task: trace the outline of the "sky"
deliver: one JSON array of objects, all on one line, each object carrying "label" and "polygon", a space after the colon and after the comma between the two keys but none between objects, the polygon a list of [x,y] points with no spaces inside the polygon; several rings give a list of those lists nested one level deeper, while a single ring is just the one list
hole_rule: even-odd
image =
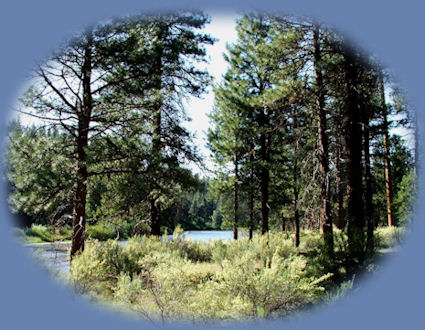
[{"label": "sky", "polygon": [[[237,38],[236,27],[236,23],[237,13],[226,12],[226,14],[214,13],[210,13],[211,17],[211,23],[206,25],[203,32],[209,34],[218,40],[212,45],[205,46],[209,62],[206,67],[207,71],[214,77],[214,83],[219,83],[223,74],[226,72],[228,66],[222,54],[226,51],[226,44],[235,42]],[[204,157],[206,167],[212,169],[212,162],[209,158],[210,152],[206,146],[207,140],[207,132],[209,124],[208,114],[212,111],[214,101],[214,97],[211,86],[209,92],[200,99],[198,98],[190,97],[185,107],[188,115],[193,120],[183,125],[192,132],[195,136],[194,142],[200,152]],[[192,164],[188,166],[195,172],[203,176],[208,174],[200,170],[198,166]]]}]

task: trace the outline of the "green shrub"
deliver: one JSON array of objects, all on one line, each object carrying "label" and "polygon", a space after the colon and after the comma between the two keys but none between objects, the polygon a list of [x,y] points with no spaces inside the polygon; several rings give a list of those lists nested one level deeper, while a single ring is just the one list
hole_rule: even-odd
[{"label": "green shrub", "polygon": [[277,250],[281,258],[288,258],[292,255],[295,255],[297,252],[294,246],[292,239],[288,238],[287,237],[286,233],[269,233],[265,235],[255,235],[251,241],[247,238],[242,238],[235,241],[217,241],[213,242],[211,248],[212,260],[218,264],[222,264],[224,260],[234,262],[242,258],[247,251],[252,254],[257,261],[265,265],[272,257]]},{"label": "green shrub", "polygon": [[[322,284],[332,275],[324,273],[317,265],[307,265],[307,258],[299,254],[299,250],[293,247],[293,238],[284,233],[280,233],[257,236],[251,241],[245,238],[236,241],[192,242],[176,231],[174,239],[142,236],[132,237],[123,248],[115,241],[100,242],[93,240],[88,242],[84,251],[72,260],[71,277],[78,290],[102,297],[148,318],[167,319],[215,320],[222,319],[241,319],[284,315],[320,299],[324,290]],[[311,248],[319,246],[315,241],[318,236],[311,233],[306,236],[312,241],[306,245]],[[316,271],[312,272],[311,267],[316,267]]]},{"label": "green shrub", "polygon": [[105,242],[100,242],[96,240],[87,241],[83,252],[74,256],[71,265],[70,275],[73,283],[79,292],[86,292],[93,291],[97,293],[109,294],[114,286],[121,272],[125,272],[131,269],[135,268],[128,259],[121,246],[114,240],[109,240]]},{"label": "green shrub", "polygon": [[317,285],[331,276],[330,273],[319,278],[315,278],[306,276],[306,259],[301,256],[295,256],[284,260],[279,254],[278,248],[275,253],[265,266],[259,265],[255,255],[249,252],[236,263],[232,264],[228,262],[224,263],[223,271],[219,273],[219,282],[222,283],[222,290],[229,293],[230,295],[239,296],[243,301],[251,306],[250,315],[254,317],[261,316],[271,316],[275,314],[282,315],[290,312],[315,300],[318,293],[325,289]]},{"label": "green shrub", "polygon": [[86,229],[86,233],[87,237],[94,239],[100,240],[101,241],[105,241],[109,239],[114,239],[118,236],[116,231],[113,230],[102,224],[96,224],[94,225],[87,225]]},{"label": "green shrub", "polygon": [[15,231],[22,240],[26,243],[36,243],[51,242],[67,240],[71,239],[72,233],[71,229],[68,227],[57,227],[49,226],[38,224],[32,224],[31,227],[22,229],[20,228],[16,228]]},{"label": "green shrub", "polygon": [[323,301],[328,304],[331,304],[335,302],[346,295],[352,288],[353,286],[353,280],[348,280],[343,282],[338,286],[334,289],[325,293],[323,297]]},{"label": "green shrub", "polygon": [[393,226],[391,227],[380,227],[375,230],[375,238],[376,244],[378,248],[389,248],[394,247],[398,245],[402,242],[404,237],[406,233],[406,231],[404,227],[397,227]]}]

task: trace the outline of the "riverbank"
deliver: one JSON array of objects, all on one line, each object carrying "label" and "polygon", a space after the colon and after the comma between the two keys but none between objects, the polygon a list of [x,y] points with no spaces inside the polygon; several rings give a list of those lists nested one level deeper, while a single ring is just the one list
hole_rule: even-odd
[{"label": "riverbank", "polygon": [[[20,241],[25,244],[38,243],[47,243],[71,241],[72,235],[72,230],[70,226],[55,227],[50,225],[33,224],[31,227],[23,228],[13,228],[14,232]],[[89,223],[86,227],[86,232],[87,238],[96,239],[101,241],[105,241],[109,239],[122,239],[120,240],[128,239],[131,235],[132,225],[125,225],[115,228],[111,226],[100,224],[89,225]]]}]

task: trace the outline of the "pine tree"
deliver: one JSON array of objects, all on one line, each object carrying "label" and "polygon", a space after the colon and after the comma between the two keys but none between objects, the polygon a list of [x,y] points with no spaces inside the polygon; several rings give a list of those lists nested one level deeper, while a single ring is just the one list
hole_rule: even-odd
[{"label": "pine tree", "polygon": [[[195,68],[187,58],[203,59],[205,52],[201,45],[213,42],[208,36],[195,34],[192,30],[201,28],[207,21],[207,16],[196,12],[185,12],[166,16],[141,16],[130,19],[118,19],[108,24],[89,27],[57,51],[35,71],[34,84],[28,91],[23,99],[23,111],[43,120],[52,127],[58,127],[68,135],[73,145],[74,176],[73,233],[71,256],[84,248],[87,193],[89,178],[96,175],[144,174],[150,176],[161,170],[160,179],[164,180],[169,168],[176,168],[183,178],[186,171],[178,168],[183,159],[195,160],[194,152],[187,143],[189,135],[179,124],[183,114],[176,107],[181,101],[182,93],[189,92],[196,96],[202,93],[208,82],[208,74]],[[150,192],[154,215],[157,200],[151,180]],[[154,234],[158,233],[159,224],[156,215],[151,227]],[[161,120],[161,110],[165,112],[169,120]],[[152,150],[136,147],[149,145],[150,139]],[[168,154],[159,152],[164,143]],[[151,157],[146,156],[153,150]],[[162,101],[167,95],[167,102]],[[150,166],[146,166],[147,158]]]}]

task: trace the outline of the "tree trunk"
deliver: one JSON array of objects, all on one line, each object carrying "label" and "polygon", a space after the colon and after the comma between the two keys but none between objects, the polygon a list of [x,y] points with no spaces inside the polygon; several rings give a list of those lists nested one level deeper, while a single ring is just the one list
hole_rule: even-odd
[{"label": "tree trunk", "polygon": [[321,192],[320,221],[324,239],[326,254],[329,258],[333,259],[333,252],[334,248],[333,239],[333,232],[330,200],[329,177],[329,162],[328,143],[326,113],[324,108],[325,106],[325,95],[322,72],[321,65],[321,53],[319,36],[319,29],[318,25],[314,25],[314,63],[316,79],[316,94],[317,108],[319,144],[319,159],[321,178]]},{"label": "tree trunk", "polygon": [[150,200],[150,219],[151,235],[158,236],[162,235],[161,234],[160,211],[159,208],[156,204],[156,199],[152,197]]},{"label": "tree trunk", "polygon": [[252,144],[251,143],[250,150],[249,160],[250,162],[250,176],[249,197],[249,209],[250,213],[249,218],[249,240],[252,240],[253,235],[254,223],[254,172],[253,163],[254,159],[253,152],[254,148]]},{"label": "tree trunk", "polygon": [[85,149],[87,146],[87,140],[79,136],[78,141],[77,150],[77,183],[75,196],[73,209],[72,228],[71,260],[76,253],[84,250],[85,238],[86,212],[87,186],[87,182],[88,174],[87,176],[86,157]]},{"label": "tree trunk", "polygon": [[264,168],[261,171],[261,203],[262,225],[262,234],[263,234],[269,231],[268,216],[269,212],[268,205],[268,200],[269,190],[268,192],[269,184],[269,170]]},{"label": "tree trunk", "polygon": [[392,210],[392,202],[393,198],[391,174],[391,169],[389,147],[389,127],[387,116],[387,108],[385,98],[385,93],[384,84],[382,76],[380,78],[380,91],[382,112],[383,128],[384,150],[385,174],[386,195],[387,201],[387,218],[388,226],[393,226],[394,222]]},{"label": "tree trunk", "polygon": [[[152,139],[152,151],[153,157],[150,166],[152,171],[151,175],[157,176],[160,175],[160,169],[162,161],[162,149],[163,147],[161,142],[162,130],[162,109],[163,105],[162,96],[159,96],[153,105],[152,109],[153,113],[153,123],[154,129]],[[161,235],[160,209],[156,202],[158,198],[151,192],[149,199],[150,203],[150,213],[151,235],[157,236]],[[160,95],[162,88],[163,68],[163,48],[159,48],[155,60],[155,65],[152,74],[152,78],[154,81],[154,87]],[[161,40],[163,37],[164,30],[161,30],[157,38]],[[156,183],[160,188],[160,182],[158,181]]]},{"label": "tree trunk", "polygon": [[285,232],[286,230],[286,218],[284,217],[282,217],[281,222],[281,227],[280,225],[281,229],[281,232]]},{"label": "tree trunk", "polygon": [[235,169],[235,173],[234,192],[234,215],[233,234],[233,239],[236,240],[238,239],[238,218],[239,214],[238,205],[238,183],[239,179],[238,166],[238,160],[236,156],[235,157],[235,164],[234,162]]},{"label": "tree trunk", "polygon": [[[261,186],[261,203],[262,225],[262,234],[263,234],[269,231],[268,217],[269,213],[268,198],[269,200],[269,175],[268,162],[267,137],[265,131],[261,131],[260,138],[260,150],[261,160],[263,163],[261,166],[260,176]],[[263,110],[260,116],[260,126],[263,130],[265,128],[266,116]]]},{"label": "tree trunk", "polygon": [[295,247],[298,247],[300,243],[300,220],[298,206],[299,197],[298,186],[297,188],[298,182],[298,174],[297,161],[296,157],[297,147],[296,146],[294,150],[294,154],[295,160],[294,158],[293,175],[294,184],[293,187],[293,199],[294,217],[295,235],[295,239],[294,241]]},{"label": "tree trunk", "polygon": [[176,212],[175,216],[173,220],[173,230],[175,229],[180,222],[182,211],[182,207],[181,203],[177,203],[176,206]]},{"label": "tree trunk", "polygon": [[348,266],[353,270],[355,266],[363,263],[364,257],[364,209],[363,204],[362,173],[362,133],[360,125],[360,119],[357,86],[357,59],[350,49],[345,49],[344,58],[345,84],[346,91],[345,108],[343,123],[345,138],[347,161],[347,227],[349,256],[351,265]]},{"label": "tree trunk", "polygon": [[373,252],[374,246],[374,233],[373,210],[373,203],[372,199],[373,195],[372,188],[372,180],[370,158],[370,134],[369,123],[370,119],[369,112],[364,103],[363,106],[363,110],[364,142],[364,150],[365,172],[366,189],[365,194],[365,199],[366,205],[365,212],[367,229],[366,246],[366,250],[369,254]]},{"label": "tree trunk", "polygon": [[87,160],[86,150],[88,145],[88,134],[91,115],[93,104],[91,89],[92,51],[93,38],[91,30],[87,30],[86,34],[87,42],[84,55],[84,62],[82,66],[82,78],[83,98],[81,108],[78,114],[77,158],[76,160],[77,182],[73,208],[72,229],[72,240],[70,256],[71,260],[77,252],[84,250],[85,237],[86,215],[87,183],[88,179]]},{"label": "tree trunk", "polygon": [[[152,141],[152,148],[154,156],[153,164],[150,165],[153,170],[153,175],[159,174],[158,167],[160,166],[161,152],[162,147],[161,144],[161,101],[156,105],[155,120],[155,124],[154,135]],[[157,196],[154,196],[151,192],[151,196],[149,197],[150,203],[150,215],[151,231],[151,235],[157,236],[161,236],[160,227],[161,229],[160,216],[160,209],[156,203],[157,199]]]},{"label": "tree trunk", "polygon": [[[342,230],[345,226],[346,222],[345,221],[344,196],[344,191],[347,191],[344,188],[344,174],[343,165],[341,162],[342,155],[341,154],[342,148],[341,141],[341,137],[338,133],[335,139],[337,139],[335,168],[336,176],[336,185],[337,211],[337,215],[335,223],[336,227]],[[338,127],[342,127],[339,124]]]},{"label": "tree trunk", "polygon": [[[293,166],[292,170],[293,180],[293,199],[294,217],[295,237],[294,241],[295,247],[298,247],[300,243],[300,220],[298,206],[299,197],[298,184],[298,163],[297,159],[298,147],[298,142],[297,137],[293,147]],[[293,119],[294,121],[293,127],[295,133],[298,126],[297,120],[294,115]]]}]

